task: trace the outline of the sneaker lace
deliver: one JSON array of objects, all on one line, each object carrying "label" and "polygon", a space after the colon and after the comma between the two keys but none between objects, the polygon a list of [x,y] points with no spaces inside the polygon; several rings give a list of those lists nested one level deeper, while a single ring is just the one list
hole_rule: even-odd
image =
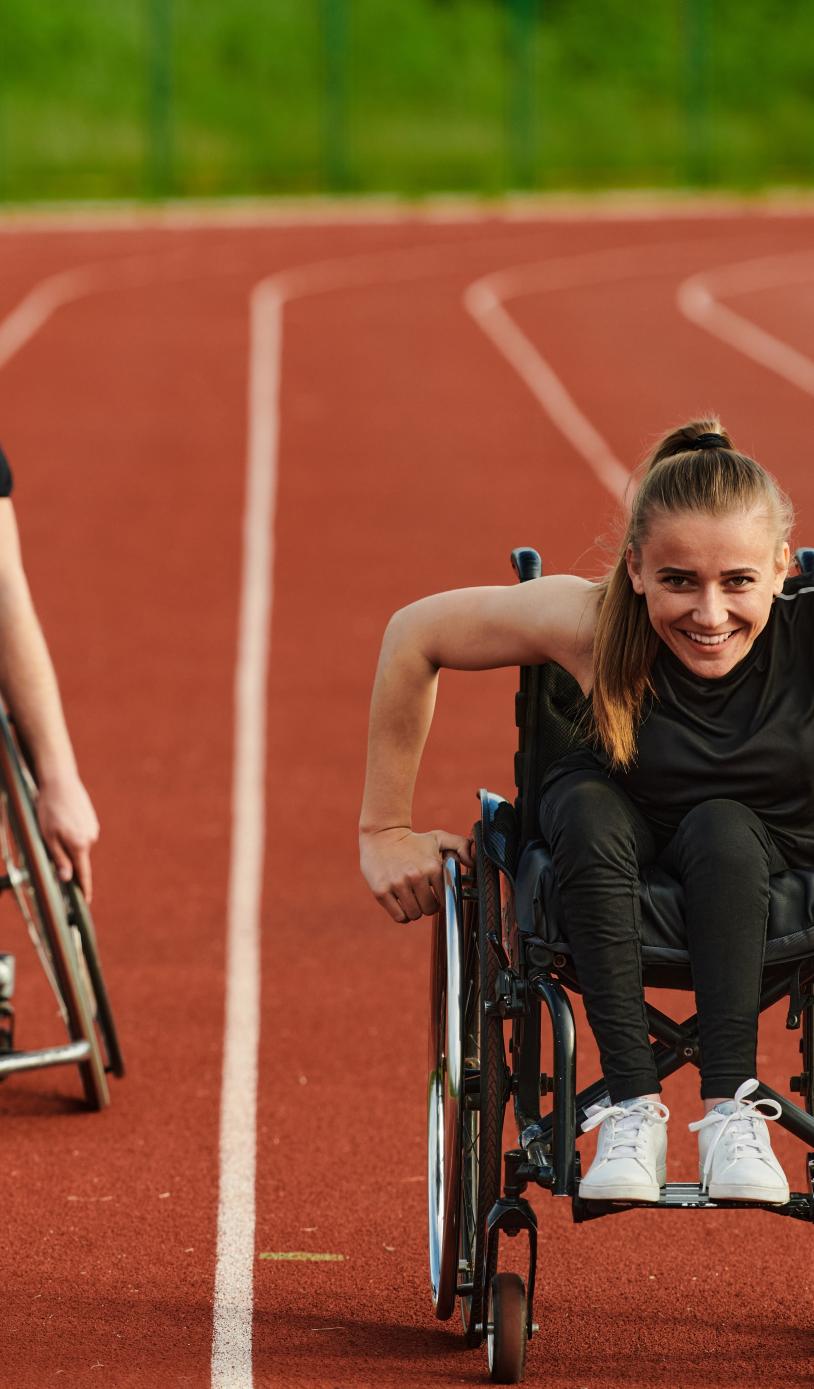
[{"label": "sneaker lace", "polygon": [[[735,1093],[734,1100],[737,1107],[726,1115],[715,1109],[702,1119],[689,1123],[688,1128],[694,1132],[717,1124],[718,1130],[712,1140],[704,1162],[702,1174],[702,1190],[708,1187],[715,1151],[722,1142],[728,1159],[734,1160],[749,1154],[772,1165],[772,1154],[767,1148],[766,1136],[756,1127],[759,1119],[773,1121],[780,1117],[782,1109],[778,1102],[767,1098],[750,1101],[745,1098],[758,1087],[759,1081],[754,1078],[744,1082]],[[772,1108],[760,1110],[761,1104]]]},{"label": "sneaker lace", "polygon": [[582,1132],[588,1132],[608,1120],[609,1126],[604,1160],[609,1161],[617,1157],[632,1157],[641,1160],[646,1158],[646,1131],[649,1124],[655,1122],[665,1122],[669,1117],[669,1110],[661,1101],[640,1100],[631,1105],[591,1105],[586,1110],[586,1118],[581,1125]]}]

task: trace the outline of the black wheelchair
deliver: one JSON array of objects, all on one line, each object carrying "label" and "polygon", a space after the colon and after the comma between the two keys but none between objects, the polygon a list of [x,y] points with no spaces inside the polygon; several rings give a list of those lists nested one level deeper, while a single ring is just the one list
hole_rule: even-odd
[{"label": "black wheelchair", "polygon": [[[67,1042],[23,1050],[15,1049],[15,993],[16,956],[11,952],[0,953],[0,1080],[18,1072],[68,1064],[78,1065],[85,1100],[91,1109],[101,1110],[111,1102],[107,1075],[123,1076],[124,1063],[98,953],[94,923],[81,890],[76,882],[62,883],[45,846],[36,817],[36,789],[31,760],[4,707],[0,704],[0,865],[0,892],[16,904],[17,925],[28,935],[49,982],[68,1038]],[[14,924],[3,917],[3,930],[14,930]]]},{"label": "black wheelchair", "polygon": [[[448,1320],[459,1298],[466,1342],[473,1347],[487,1342],[489,1371],[494,1383],[520,1383],[523,1377],[527,1340],[532,1337],[538,1219],[523,1193],[531,1183],[570,1199],[575,1223],[634,1208],[637,1202],[580,1200],[577,1135],[588,1106],[609,1100],[603,1078],[576,1093],[576,1033],[568,991],[581,992],[560,922],[551,860],[538,828],[539,785],[548,766],[575,744],[580,687],[560,666],[551,663],[521,669],[515,709],[519,738],[514,777],[517,793],[514,803],[481,789],[481,815],[474,827],[475,870],[465,875],[453,855],[444,862],[444,904],[433,922],[431,955],[428,1125],[429,1262],[435,1316]],[[800,1106],[761,1083],[754,1096],[778,1101],[781,1125],[814,1149],[814,871],[789,870],[773,877],[760,1006],[761,1012],[788,994],[787,1028],[801,1030],[802,1069],[789,1080]],[[679,884],[655,864],[642,874],[642,960],[645,987],[692,990]],[[647,1012],[659,1078],[700,1061],[696,1015],[677,1022],[648,1003]],[[646,1208],[744,1208],[743,1202],[710,1200],[696,1183],[668,1183],[659,1202]],[[814,1222],[814,1152],[807,1151],[804,1192],[793,1192],[786,1205],[760,1205],[777,1214]],[[528,1278],[499,1270],[500,1238],[528,1237]],[[786,581],[785,592],[814,584],[814,549],[796,551],[798,574]],[[513,551],[512,563],[520,582],[541,576],[540,555],[528,548]],[[544,1002],[552,1030],[553,1075],[541,1073],[541,1010]],[[512,1100],[519,1144],[503,1153],[504,1114]],[[551,1109],[541,1113],[541,1096],[551,1095]]]}]

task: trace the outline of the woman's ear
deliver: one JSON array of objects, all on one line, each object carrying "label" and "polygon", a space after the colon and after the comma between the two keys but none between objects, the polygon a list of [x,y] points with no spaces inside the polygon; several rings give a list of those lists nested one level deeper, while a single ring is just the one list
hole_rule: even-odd
[{"label": "woman's ear", "polygon": [[641,576],[641,560],[635,553],[633,546],[628,545],[625,555],[625,559],[627,570],[634,592],[642,596],[645,591],[643,582]]},{"label": "woman's ear", "polygon": [[775,560],[775,578],[773,586],[773,592],[777,597],[782,591],[783,585],[788,573],[791,555],[788,542],[784,542],[778,549]]}]

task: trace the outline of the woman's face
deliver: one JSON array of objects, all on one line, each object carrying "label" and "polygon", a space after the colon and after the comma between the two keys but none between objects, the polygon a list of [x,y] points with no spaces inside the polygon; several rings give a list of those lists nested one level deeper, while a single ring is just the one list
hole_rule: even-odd
[{"label": "woman's face", "polygon": [[692,511],[655,515],[638,557],[630,546],[626,557],[629,576],[635,592],[645,597],[650,621],[660,637],[691,672],[712,679],[725,675],[746,655],[769,618],[773,597],[780,593],[789,566],[789,545],[778,543],[764,506],[718,515]]}]

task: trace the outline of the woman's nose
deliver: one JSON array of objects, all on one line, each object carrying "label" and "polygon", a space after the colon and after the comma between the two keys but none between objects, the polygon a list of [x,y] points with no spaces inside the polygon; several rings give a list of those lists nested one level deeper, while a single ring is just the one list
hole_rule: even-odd
[{"label": "woman's nose", "polygon": [[701,626],[713,628],[718,627],[727,620],[728,610],[724,596],[717,587],[700,592],[693,614],[693,619]]}]

